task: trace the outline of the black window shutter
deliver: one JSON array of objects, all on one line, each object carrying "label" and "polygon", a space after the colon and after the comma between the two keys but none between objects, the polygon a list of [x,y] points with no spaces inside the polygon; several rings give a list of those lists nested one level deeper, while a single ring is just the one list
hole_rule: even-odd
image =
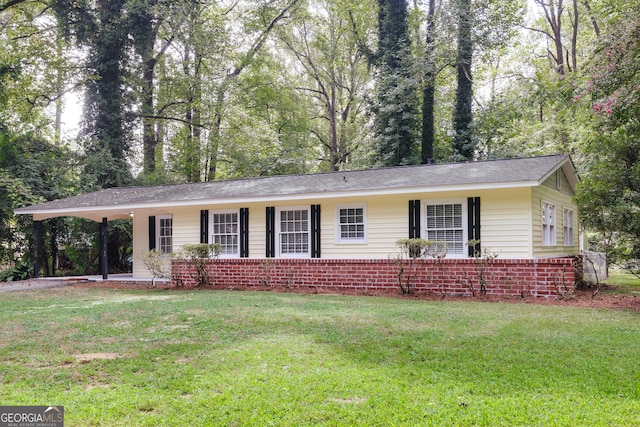
[{"label": "black window shutter", "polygon": [[420,227],[421,227],[420,216],[420,200],[409,200],[409,238],[420,238],[421,234]]},{"label": "black window shutter", "polygon": [[248,229],[249,223],[249,208],[241,208],[240,211],[239,225],[240,229],[240,257],[245,258],[249,256],[249,233]]},{"label": "black window shutter", "polygon": [[150,251],[156,249],[156,217],[154,216],[149,216],[149,249]]},{"label": "black window shutter", "polygon": [[200,243],[208,243],[209,216],[209,211],[207,210],[201,210],[200,213]]},{"label": "black window shutter", "polygon": [[321,228],[320,224],[321,220],[321,205],[311,205],[311,258],[321,258]]},{"label": "black window shutter", "polygon": [[468,249],[470,257],[480,256],[481,252],[481,246],[480,242],[481,238],[480,231],[480,197],[470,197],[468,200],[468,240],[473,240],[478,242],[474,245],[469,245]]},{"label": "black window shutter", "polygon": [[275,221],[276,217],[275,212],[275,207],[266,207],[266,258],[275,258]]}]

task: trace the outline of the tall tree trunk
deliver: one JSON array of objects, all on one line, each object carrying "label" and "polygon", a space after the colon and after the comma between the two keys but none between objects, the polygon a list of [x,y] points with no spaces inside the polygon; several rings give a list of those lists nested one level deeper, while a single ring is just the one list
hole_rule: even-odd
[{"label": "tall tree trunk", "polygon": [[102,188],[126,185],[131,176],[127,160],[130,148],[126,130],[125,103],[122,89],[123,83],[123,63],[126,56],[127,34],[123,29],[122,18],[126,0],[97,0],[96,10],[99,32],[91,38],[91,50],[88,66],[93,75],[87,85],[84,132],[87,137],[85,146],[88,157],[102,156],[100,163],[95,163],[85,166],[85,174],[89,181]]},{"label": "tall tree trunk", "polygon": [[[62,136],[62,119],[63,107],[64,79],[62,71],[57,67],[56,74],[56,89],[55,112],[55,130],[54,143],[56,147],[60,147]],[[61,60],[63,57],[63,45],[62,34],[58,31],[56,43],[56,50],[57,60]]]},{"label": "tall tree trunk", "polygon": [[380,0],[379,25],[377,63],[375,121],[374,119],[376,163],[382,166],[396,166],[417,163],[418,133],[420,131],[418,94],[420,89],[412,65],[413,58],[411,50],[408,22],[408,12],[406,0]]},{"label": "tall tree trunk", "polygon": [[424,83],[422,113],[423,115],[422,124],[421,163],[426,164],[434,157],[435,127],[434,119],[435,113],[435,58],[434,54],[435,48],[435,0],[429,0],[428,12],[427,14],[426,53],[425,57],[426,61],[426,70],[424,78]]},{"label": "tall tree trunk", "polygon": [[[339,171],[340,162],[339,147],[337,128],[338,126],[338,121],[337,86],[336,79],[335,64],[330,64],[329,69],[330,78],[329,87],[329,97],[327,105],[328,109],[329,129],[329,133],[331,152],[331,171]],[[336,38],[333,26],[330,30],[330,45],[332,49],[336,46]]]},{"label": "tall tree trunk", "polygon": [[[193,92],[191,101],[192,117],[191,135],[192,139],[192,145],[200,154],[202,143],[201,139],[202,101],[202,72],[201,68],[203,56],[199,51],[197,47],[194,52],[194,65],[193,88]],[[197,163],[197,175],[200,181],[201,177],[200,157],[198,154]]]},{"label": "tall tree trunk", "polygon": [[162,49],[156,56],[155,47],[159,25],[156,21],[155,8],[158,0],[147,0],[145,7],[139,7],[132,12],[132,16],[135,26],[133,33],[134,46],[142,61],[141,113],[143,129],[143,173],[152,174],[156,169],[156,153],[157,141],[154,97],[155,81],[155,68],[159,58],[164,54]]},{"label": "tall tree trunk", "polygon": [[562,14],[564,10],[563,4],[563,0],[552,0],[548,3],[544,0],[535,0],[535,3],[542,7],[547,21],[551,29],[551,33],[546,32],[547,36],[554,42],[555,53],[548,51],[555,64],[555,71],[561,76],[565,74],[564,53],[564,48],[562,38]]},{"label": "tall tree trunk", "polygon": [[474,155],[475,150],[472,126],[473,117],[472,112],[473,91],[472,76],[472,70],[473,46],[471,30],[472,18],[471,0],[459,0],[459,17],[457,59],[457,82],[456,101],[453,122],[455,134],[453,144],[455,160],[472,160]]},{"label": "tall tree trunk", "polygon": [[571,49],[572,71],[575,72],[577,71],[577,43],[579,24],[579,19],[578,0],[573,0],[573,21],[572,30]]},{"label": "tall tree trunk", "polygon": [[582,3],[584,5],[587,12],[590,20],[594,29],[595,35],[596,33],[597,38],[600,38],[601,34],[599,25],[592,12],[589,0],[583,0]]},{"label": "tall tree trunk", "polygon": [[[186,158],[185,167],[186,177],[188,182],[197,182],[201,181],[200,170],[200,155],[199,144],[197,147],[194,142],[193,121],[193,105],[194,99],[193,88],[190,88],[188,97],[185,105],[184,116],[186,131],[186,139],[185,144]],[[192,78],[190,69],[191,59],[191,48],[186,46],[183,61],[184,72],[190,79]]]},{"label": "tall tree trunk", "polygon": [[202,167],[202,156],[201,133],[200,125],[201,119],[202,85],[201,68],[202,56],[199,51],[198,34],[202,29],[202,22],[200,21],[202,10],[201,4],[194,2],[190,10],[189,17],[190,23],[189,46],[185,46],[185,56],[183,62],[184,71],[185,75],[189,76],[190,84],[188,91],[189,95],[185,107],[186,142],[185,147],[187,156],[186,159],[186,177],[189,182],[199,182],[203,180]]},{"label": "tall tree trunk", "polygon": [[[159,169],[164,170],[164,147],[165,135],[166,131],[164,121],[161,119],[155,121],[155,127],[156,145],[155,149],[156,169],[161,168]],[[164,39],[160,40],[160,52],[166,52],[171,42]],[[158,62],[162,64],[163,59],[159,56],[157,59]],[[163,77],[161,76],[156,80],[162,81]],[[162,70],[162,65],[159,69]],[[157,111],[157,104],[156,109]]]},{"label": "tall tree trunk", "polygon": [[339,157],[339,151],[337,129],[337,112],[336,89],[335,77],[333,77],[330,84],[330,99],[328,104],[329,126],[329,131],[331,151],[331,171],[338,171],[340,162]]},{"label": "tall tree trunk", "polygon": [[154,70],[156,61],[154,57],[144,61],[144,66],[142,88],[142,105],[141,109],[143,128],[143,173],[150,174],[156,171],[156,154],[157,138],[155,126],[155,119],[152,117],[154,113]]},{"label": "tall tree trunk", "polygon": [[207,173],[205,181],[214,181],[216,177],[218,157],[219,144],[221,136],[221,127],[223,110],[226,91],[229,80],[225,80],[221,85],[217,92],[213,115],[213,123],[209,133],[209,138],[207,146],[207,164],[206,169]]}]

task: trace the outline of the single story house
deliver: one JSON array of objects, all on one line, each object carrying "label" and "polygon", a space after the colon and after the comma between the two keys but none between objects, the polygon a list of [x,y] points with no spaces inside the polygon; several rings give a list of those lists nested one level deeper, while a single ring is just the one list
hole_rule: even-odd
[{"label": "single story house", "polygon": [[[220,243],[221,256],[207,263],[213,284],[234,285],[281,285],[366,288],[397,287],[398,266],[394,259],[398,239],[419,237],[446,243],[445,258],[428,260],[415,277],[416,289],[452,293],[467,293],[483,279],[489,293],[551,295],[576,282],[576,256],[581,252],[577,208],[572,199],[578,179],[573,163],[567,155],[397,167],[365,170],[238,179],[201,183],[108,189],[15,210],[19,214],[30,214],[36,222],[50,217],[75,216],[102,222],[101,232],[107,233],[109,219],[133,219],[133,277],[151,277],[141,259],[150,248],[168,254],[189,243]],[[177,284],[194,283],[188,263],[173,260],[172,280]]]}]

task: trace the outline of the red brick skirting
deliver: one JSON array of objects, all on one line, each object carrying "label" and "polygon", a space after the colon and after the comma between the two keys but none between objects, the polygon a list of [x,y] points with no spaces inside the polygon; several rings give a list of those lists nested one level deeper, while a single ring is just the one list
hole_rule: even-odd
[{"label": "red brick skirting", "polygon": [[[483,284],[487,295],[542,296],[554,296],[572,291],[576,283],[575,258],[564,258],[484,260],[476,259],[452,259],[415,261],[412,267],[404,264],[403,284],[409,278],[409,285],[415,287],[415,291],[429,291],[448,295],[457,294],[481,294]],[[339,289],[383,289],[398,288],[399,264],[393,260],[279,259],[211,259],[202,261],[211,285],[224,287],[241,286],[257,286],[316,287]],[[173,260],[172,265],[172,284],[178,286],[196,286],[198,282],[197,267],[184,260]]]}]

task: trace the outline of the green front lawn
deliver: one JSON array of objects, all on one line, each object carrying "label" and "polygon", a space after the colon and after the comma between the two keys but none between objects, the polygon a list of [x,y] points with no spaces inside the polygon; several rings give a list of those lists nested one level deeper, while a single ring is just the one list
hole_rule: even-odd
[{"label": "green front lawn", "polygon": [[345,425],[392,426],[475,426],[640,426],[640,314],[632,312],[523,304],[408,300],[390,298],[217,291],[132,291],[67,288],[1,295],[0,306],[0,405],[64,405],[67,426],[340,426]]},{"label": "green front lawn", "polygon": [[615,293],[623,293],[633,295],[640,295],[640,278],[632,274],[623,272],[610,271],[609,276],[605,282],[608,285],[612,287],[611,291]]}]

